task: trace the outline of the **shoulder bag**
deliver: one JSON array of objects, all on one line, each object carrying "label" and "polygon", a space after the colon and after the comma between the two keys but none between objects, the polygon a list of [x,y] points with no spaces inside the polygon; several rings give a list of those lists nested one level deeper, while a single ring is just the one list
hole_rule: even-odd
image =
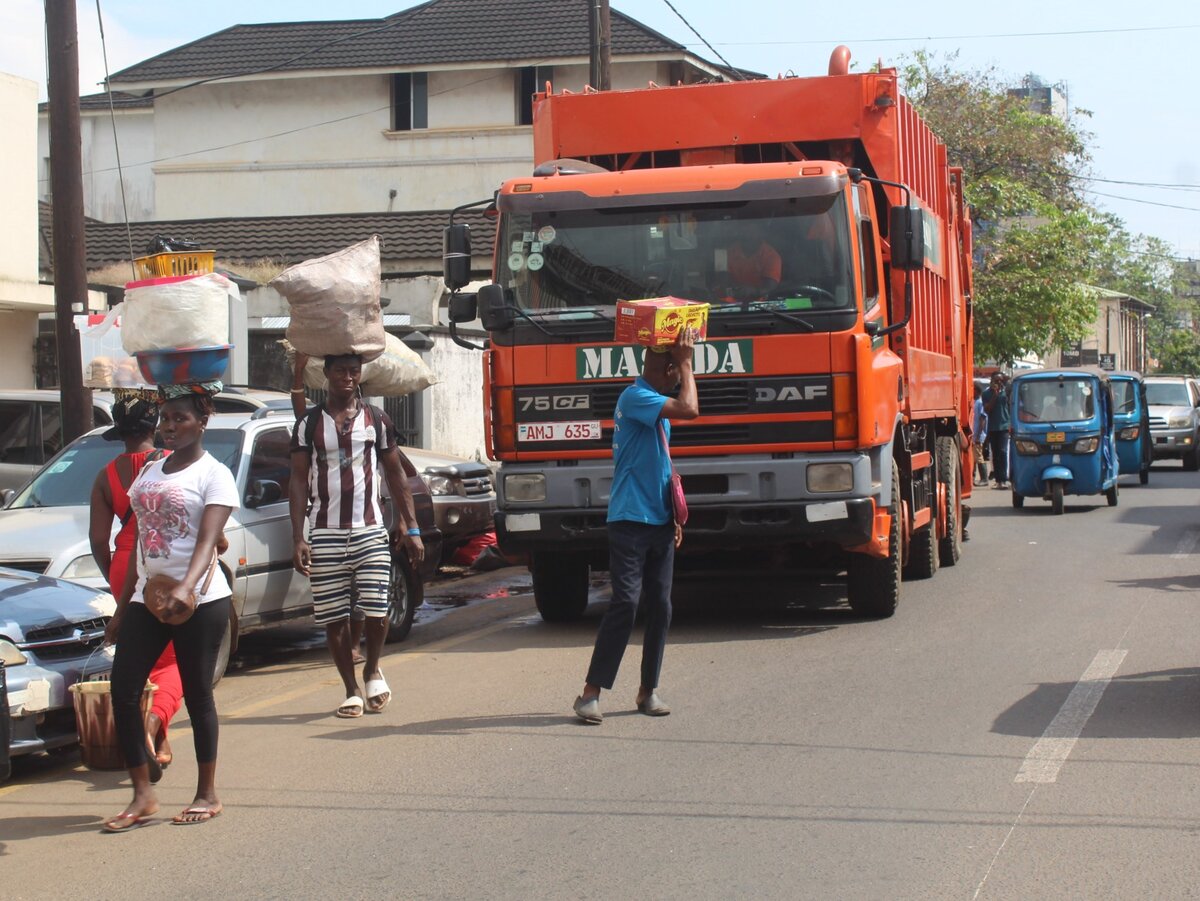
[{"label": "shoulder bag", "polygon": [[[186,607],[181,610],[172,611],[169,605],[170,594],[181,581],[165,575],[149,576],[143,588],[143,600],[148,611],[164,624],[179,625],[187,621],[194,613],[198,600],[197,592],[193,591],[190,595]],[[199,591],[200,596],[206,593],[212,581],[217,565],[218,554],[214,547],[210,564],[204,582]]]},{"label": "shoulder bag", "polygon": [[661,417],[658,421],[658,430],[662,444],[667,455],[671,470],[669,490],[674,521],[680,528],[686,524],[688,517],[688,509],[686,499],[682,485],[681,479],[671,460],[669,446]]}]

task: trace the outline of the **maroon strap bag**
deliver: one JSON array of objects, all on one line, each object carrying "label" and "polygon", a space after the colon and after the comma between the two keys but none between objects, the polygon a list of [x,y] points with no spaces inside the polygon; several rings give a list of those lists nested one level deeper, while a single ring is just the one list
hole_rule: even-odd
[{"label": "maroon strap bag", "polygon": [[[670,490],[670,495],[673,515],[675,524],[682,527],[686,524],[688,517],[688,508],[680,477],[671,461]],[[670,461],[670,452],[664,426],[660,417],[658,421],[658,432],[669,461]]]}]

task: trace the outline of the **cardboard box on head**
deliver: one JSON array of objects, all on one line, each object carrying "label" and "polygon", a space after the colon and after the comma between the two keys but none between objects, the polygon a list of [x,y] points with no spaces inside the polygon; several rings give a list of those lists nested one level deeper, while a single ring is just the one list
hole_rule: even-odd
[{"label": "cardboard box on head", "polygon": [[675,344],[681,331],[687,328],[695,328],[698,333],[697,342],[706,339],[709,304],[693,302],[669,296],[651,299],[631,301],[617,301],[617,319],[614,340],[638,344],[652,348],[661,348]]}]

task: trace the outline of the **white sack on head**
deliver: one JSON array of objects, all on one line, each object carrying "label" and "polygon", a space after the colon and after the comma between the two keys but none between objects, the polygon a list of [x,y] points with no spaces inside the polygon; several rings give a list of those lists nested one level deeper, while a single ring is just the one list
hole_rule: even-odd
[{"label": "white sack on head", "polygon": [[183,347],[200,347],[225,345],[229,343],[229,299],[240,300],[240,293],[235,283],[216,272],[185,278],[154,279],[132,283],[126,289],[123,304],[109,313],[111,317],[120,314],[122,346],[127,353]]},{"label": "white sack on head", "polygon": [[312,357],[342,354],[359,354],[366,361],[373,360],[384,351],[385,335],[380,301],[381,287],[380,238],[376,236],[332,254],[306,261],[289,268],[270,281],[269,285],[289,301],[290,321],[286,336],[293,346]]},{"label": "white sack on head", "polygon": [[[403,396],[418,392],[436,383],[437,379],[422,358],[394,335],[388,333],[385,337],[385,350],[377,359],[363,364],[360,385],[364,396]],[[328,385],[324,373],[324,357],[310,357],[306,364],[303,376],[306,386],[318,390],[328,390]],[[281,341],[290,369],[294,367],[295,349],[287,340]]]}]

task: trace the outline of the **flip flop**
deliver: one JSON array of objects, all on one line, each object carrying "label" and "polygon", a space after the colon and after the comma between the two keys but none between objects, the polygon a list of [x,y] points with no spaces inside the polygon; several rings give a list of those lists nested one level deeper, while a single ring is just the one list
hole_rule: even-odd
[{"label": "flip flop", "polygon": [[357,718],[363,715],[364,702],[362,698],[358,696],[353,696],[346,699],[335,711],[335,715],[340,718]]},{"label": "flip flop", "polygon": [[109,833],[116,833],[133,830],[150,822],[152,815],[142,815],[124,812],[102,823],[101,829]]},{"label": "flip flop", "polygon": [[379,678],[366,681],[365,691],[367,698],[368,709],[372,712],[378,713],[383,711],[391,700],[391,694],[390,690],[380,670]]},{"label": "flip flop", "polygon": [[[195,805],[185,809],[171,821],[176,825],[195,825],[207,822],[212,819],[220,815],[223,809],[222,807],[212,808],[204,806]],[[196,819],[184,819],[189,816],[199,817]]]}]

